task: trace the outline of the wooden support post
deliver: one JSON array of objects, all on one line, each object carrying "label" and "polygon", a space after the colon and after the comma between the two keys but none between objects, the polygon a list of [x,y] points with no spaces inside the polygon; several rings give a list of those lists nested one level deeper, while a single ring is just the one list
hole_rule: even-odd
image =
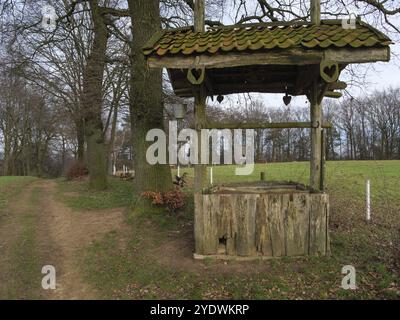
[{"label": "wooden support post", "polygon": [[205,30],[205,0],[195,0],[194,20],[194,28],[196,32],[204,32]]},{"label": "wooden support post", "polygon": [[322,109],[319,97],[318,82],[319,81],[315,81],[312,86],[310,98],[311,110],[311,122],[313,127],[311,130],[311,144],[310,167],[310,187],[316,190],[320,190],[321,184],[321,175],[322,135]]},{"label": "wooden support post", "polygon": [[[204,225],[203,200],[202,191],[207,182],[207,166],[201,164],[201,129],[205,128],[206,120],[206,115],[205,111],[206,107],[206,90],[204,84],[194,85],[195,95],[195,125],[198,135],[198,163],[194,167],[194,176],[195,174],[194,189],[195,192],[194,197],[195,212],[194,223],[195,249],[195,253],[204,253],[207,247],[206,241],[203,236],[204,232]],[[203,32],[205,28],[205,0],[195,0],[194,23],[194,28],[196,32]]]},{"label": "wooden support post", "polygon": [[320,185],[320,189],[321,191],[325,191],[325,184],[326,160],[326,130],[321,129],[321,170]]},{"label": "wooden support post", "polygon": [[320,25],[321,21],[321,5],[320,0],[311,0],[311,21],[313,24]]},{"label": "wooden support post", "polygon": [[207,185],[207,166],[201,163],[201,129],[205,128],[206,122],[206,115],[205,111],[206,107],[206,101],[205,88],[202,84],[197,91],[195,98],[195,126],[197,131],[198,137],[198,163],[200,164],[195,165],[194,169],[195,177],[194,188],[195,186],[195,192],[201,193],[203,188]]},{"label": "wooden support post", "polygon": [[206,101],[205,89],[203,85],[201,85],[198,90],[195,96],[195,124],[198,136],[198,163],[194,167],[194,225],[195,247],[195,253],[199,254],[203,254],[207,244],[203,236],[205,220],[203,209],[203,196],[202,191],[207,183],[207,166],[202,164],[201,163],[201,129],[204,128],[206,117],[205,113]]}]

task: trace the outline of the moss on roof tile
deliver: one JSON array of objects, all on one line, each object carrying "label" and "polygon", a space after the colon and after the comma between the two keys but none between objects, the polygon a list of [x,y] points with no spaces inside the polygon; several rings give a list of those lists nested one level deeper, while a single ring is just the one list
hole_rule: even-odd
[{"label": "moss on roof tile", "polygon": [[192,28],[185,28],[173,30],[165,30],[155,35],[143,49],[143,54],[148,55],[154,54],[159,56],[180,54],[187,55],[205,53],[213,54],[219,52],[242,51],[246,50],[251,51],[275,49],[288,49],[294,47],[301,47],[309,49],[313,49],[340,48],[344,47],[355,48],[377,46],[387,46],[392,43],[388,37],[368,24],[362,23],[358,23],[355,29],[343,29],[340,20],[335,24],[322,22],[319,26],[308,24],[292,26],[293,25],[272,26],[264,24],[258,24],[247,26],[234,26],[217,29],[213,29],[202,33],[194,32]]}]

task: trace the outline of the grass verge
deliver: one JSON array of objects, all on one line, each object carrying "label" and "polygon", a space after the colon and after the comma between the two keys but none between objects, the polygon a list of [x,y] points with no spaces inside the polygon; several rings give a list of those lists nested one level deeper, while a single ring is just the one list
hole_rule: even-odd
[{"label": "grass verge", "polygon": [[37,178],[33,177],[7,176],[0,176],[0,220],[1,218],[1,213],[7,206],[10,201],[17,195],[21,192],[24,187],[37,179]]},{"label": "grass verge", "polygon": [[[131,192],[126,182],[116,180],[107,197],[113,200],[107,206],[119,204],[133,207],[127,219],[129,226],[128,231],[112,232],[83,252],[83,267],[86,280],[99,290],[104,298],[127,299],[326,299],[400,299],[399,276],[400,191],[397,186],[400,179],[400,161],[351,161],[346,162],[329,162],[327,169],[327,183],[331,201],[331,218],[330,229],[332,256],[325,257],[288,258],[250,262],[194,261],[192,257],[194,242],[192,234],[193,207],[189,205],[181,216],[174,216],[149,208],[134,207],[131,196],[123,200],[118,198]],[[234,167],[218,167],[214,169],[214,181],[249,181],[258,179],[259,171],[266,171],[269,180],[292,180],[304,182],[308,179],[308,163],[257,165],[253,176],[239,177],[233,175]],[[93,199],[100,199],[105,193],[85,193],[86,184],[77,184],[67,191],[61,185],[61,192],[72,192],[80,190],[75,208],[99,208],[99,204],[94,200],[87,201],[88,194]],[[340,271],[344,265],[353,265],[356,269],[357,290],[345,290],[340,287],[343,276]],[[373,221],[365,223],[365,207],[364,190],[366,178],[371,180]],[[189,170],[189,191],[193,171]]]},{"label": "grass verge", "polygon": [[123,181],[116,178],[109,178],[109,188],[105,191],[93,191],[89,190],[89,186],[87,181],[67,181],[63,179],[58,179],[58,199],[64,202],[66,205],[75,210],[90,210],[107,209],[121,207],[128,207],[132,205],[134,200],[133,195],[133,182]]},{"label": "grass verge", "polygon": [[12,274],[9,278],[8,289],[8,295],[7,299],[38,299],[40,296],[41,270],[40,259],[35,241],[38,221],[38,211],[35,209],[41,192],[41,188],[33,188],[29,200],[31,206],[23,211],[18,217],[19,233],[14,243],[12,244],[10,253],[10,264],[12,267]]}]

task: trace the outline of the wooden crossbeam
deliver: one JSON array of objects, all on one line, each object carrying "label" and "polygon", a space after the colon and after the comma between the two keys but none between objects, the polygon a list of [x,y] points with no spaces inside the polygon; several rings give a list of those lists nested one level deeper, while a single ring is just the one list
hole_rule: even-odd
[{"label": "wooden crossbeam", "polygon": [[[252,123],[222,123],[224,122],[212,123],[208,122],[203,129],[278,129],[299,128],[303,128],[310,129],[316,127],[310,122],[283,122],[271,123],[267,122],[263,123],[262,122]],[[330,123],[326,122],[322,124],[322,128],[331,128],[334,126]]]},{"label": "wooden crossbeam", "polygon": [[209,55],[205,54],[184,56],[185,55],[167,56],[162,57],[152,56],[147,58],[149,68],[161,68],[184,69],[205,67],[206,68],[224,68],[254,65],[319,65],[324,59],[334,61],[340,64],[361,63],[365,63],[390,60],[390,48],[364,48],[315,50],[296,49],[278,50],[270,50],[264,53],[246,53],[229,53]]}]

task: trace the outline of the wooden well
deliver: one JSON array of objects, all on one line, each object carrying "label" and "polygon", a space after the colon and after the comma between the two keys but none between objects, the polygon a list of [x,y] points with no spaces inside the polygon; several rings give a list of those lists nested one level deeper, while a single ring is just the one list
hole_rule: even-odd
[{"label": "wooden well", "polygon": [[[321,20],[320,0],[311,0],[311,21],[259,23],[212,27],[205,31],[205,0],[196,0],[194,4],[195,18],[194,27],[165,30],[154,35],[143,49],[149,68],[167,68],[173,89],[177,96],[194,98],[194,126],[200,138],[202,129],[229,129],[308,128],[310,132],[310,189],[292,184],[265,184],[226,186],[208,192],[207,169],[208,161],[194,164],[195,178],[194,184],[195,204],[195,259],[207,256],[247,258],[312,255],[324,255],[329,253],[328,221],[329,215],[329,199],[325,191],[325,142],[323,130],[332,126],[323,122],[322,102],[324,97],[339,98],[342,94],[334,90],[344,90],[347,84],[339,80],[340,73],[350,64],[389,61],[391,40],[372,26],[358,20],[354,30],[343,28],[342,20]],[[310,121],[302,123],[274,123],[261,119],[255,123],[212,123],[206,116],[206,98],[247,92],[279,93],[287,95],[300,96],[305,95],[310,103]],[[202,147],[199,138],[198,151]]]},{"label": "wooden well", "polygon": [[330,252],[328,227],[329,215],[329,198],[327,194],[322,192],[315,193],[301,185],[289,184],[259,182],[261,183],[223,186],[213,190],[208,194],[197,194],[195,218],[195,233],[196,247],[195,258],[203,258],[207,256],[213,256],[219,258],[246,257],[262,257],[266,258],[288,256],[319,255],[325,255]]}]

